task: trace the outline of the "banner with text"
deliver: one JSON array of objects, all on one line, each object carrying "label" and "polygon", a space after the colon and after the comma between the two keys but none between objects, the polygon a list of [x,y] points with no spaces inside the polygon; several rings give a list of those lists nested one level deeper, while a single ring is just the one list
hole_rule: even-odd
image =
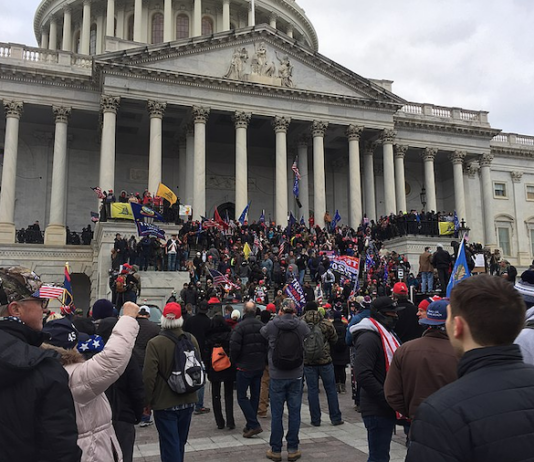
[{"label": "banner with text", "polygon": [[297,308],[297,313],[300,315],[306,304],[306,301],[303,289],[298,280],[294,278],[287,286],[285,290],[286,294],[294,300]]}]

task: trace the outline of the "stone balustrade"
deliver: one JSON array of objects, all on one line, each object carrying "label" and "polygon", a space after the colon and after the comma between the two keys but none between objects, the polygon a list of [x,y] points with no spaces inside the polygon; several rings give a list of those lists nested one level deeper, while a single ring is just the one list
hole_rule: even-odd
[{"label": "stone balustrade", "polygon": [[92,68],[92,57],[85,55],[81,55],[70,52],[48,50],[24,45],[0,42],[0,59],[4,58],[23,61],[29,63],[51,65],[56,65],[90,69]]},{"label": "stone balustrade", "polygon": [[397,114],[406,117],[414,116],[438,118],[441,119],[451,119],[451,121],[456,121],[467,122],[478,125],[489,126],[488,118],[487,116],[488,112],[484,111],[479,111],[467,110],[462,108],[448,107],[419,103],[410,102],[402,107]]},{"label": "stone balustrade", "polygon": [[517,134],[513,133],[501,133],[493,138],[491,142],[491,146],[500,146],[505,145],[510,147],[523,148],[534,148],[534,136],[522,135]]}]

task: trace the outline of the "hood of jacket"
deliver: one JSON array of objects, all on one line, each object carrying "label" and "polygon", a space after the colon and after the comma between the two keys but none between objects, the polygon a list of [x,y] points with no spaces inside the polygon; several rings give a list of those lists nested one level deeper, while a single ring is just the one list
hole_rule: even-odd
[{"label": "hood of jacket", "polygon": [[311,310],[304,313],[303,320],[308,324],[317,324],[321,322],[324,318],[322,314],[319,311],[315,310]]},{"label": "hood of jacket", "polygon": [[296,328],[299,324],[300,320],[293,315],[289,314],[285,314],[281,316],[276,316],[272,321],[277,328],[281,330],[292,330]]},{"label": "hood of jacket", "polygon": [[349,331],[355,338],[365,332],[373,332],[379,335],[378,328],[371,322],[370,318],[365,318],[356,324],[350,326]]},{"label": "hood of jacket", "polygon": [[59,347],[54,346],[46,343],[41,344],[41,349],[54,352],[59,355],[59,359],[61,363],[64,367],[70,365],[84,362],[85,360],[82,354],[78,352],[76,348],[70,349],[66,349]]}]

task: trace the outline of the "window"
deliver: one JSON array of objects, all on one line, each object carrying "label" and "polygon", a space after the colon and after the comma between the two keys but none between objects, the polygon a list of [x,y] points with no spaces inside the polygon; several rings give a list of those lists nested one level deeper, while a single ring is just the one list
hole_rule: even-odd
[{"label": "window", "polygon": [[495,182],[494,185],[494,197],[497,198],[505,198],[507,197],[506,190],[506,183],[501,183]]},{"label": "window", "polygon": [[510,256],[511,254],[510,239],[510,228],[506,227],[497,227],[499,246],[502,250],[502,254],[505,256]]},{"label": "window", "polygon": [[163,14],[159,13],[155,13],[152,18],[152,44],[163,43],[163,36],[164,18]]},{"label": "window", "polygon": [[127,40],[132,41],[134,40],[134,15],[130,15],[128,18],[127,27]]},{"label": "window", "polygon": [[213,34],[213,21],[208,17],[204,17],[202,18],[201,27],[201,35],[209,35]]},{"label": "window", "polygon": [[189,18],[186,14],[181,14],[177,16],[176,23],[176,39],[188,38],[189,36]]},{"label": "window", "polygon": [[97,32],[97,28],[96,24],[92,24],[90,29],[89,46],[89,54],[93,55],[96,54],[96,50]]},{"label": "window", "polygon": [[534,201],[534,185],[526,185],[526,199],[529,201]]}]

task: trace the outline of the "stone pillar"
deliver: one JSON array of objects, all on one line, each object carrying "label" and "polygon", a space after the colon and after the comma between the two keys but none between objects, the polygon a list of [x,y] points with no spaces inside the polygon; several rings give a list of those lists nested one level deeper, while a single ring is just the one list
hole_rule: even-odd
[{"label": "stone pillar", "polygon": [[376,201],[375,194],[374,171],[374,159],[373,159],[375,147],[373,143],[367,143],[363,159],[364,159],[364,190],[365,194],[364,198],[365,208],[364,212],[369,220],[376,220]]},{"label": "stone pillar", "polygon": [[155,195],[162,177],[162,120],[164,112],[166,108],[166,103],[152,100],[147,101],[147,106],[150,116],[150,132],[149,155],[149,165],[148,188],[152,195]]},{"label": "stone pillar", "polygon": [[300,213],[304,218],[307,227],[308,225],[310,205],[309,200],[309,180],[308,157],[308,152],[309,138],[306,136],[302,136],[298,142],[298,165],[301,178],[299,185],[299,197],[302,207]]},{"label": "stone pillar", "polygon": [[314,189],[314,216],[315,224],[320,226],[322,229],[325,225],[324,220],[324,215],[326,211],[326,190],[325,169],[324,146],[324,139],[328,125],[329,123],[315,120],[312,124],[313,150]]},{"label": "stone pillar", "polygon": [[293,38],[293,26],[290,24],[288,24],[287,28],[286,33],[288,37]]},{"label": "stone pillar", "polygon": [[525,200],[525,188],[522,180],[523,172],[519,171],[512,171],[511,174],[513,184],[514,202],[514,214],[516,218],[517,231],[516,236],[516,244],[518,259],[518,264],[525,267],[530,265],[531,261],[529,245],[529,240],[527,232],[527,228],[525,222],[525,216],[524,212],[525,208],[523,205]]},{"label": "stone pillar", "polygon": [[71,11],[71,7],[65,7],[64,10],[63,34],[62,45],[62,51],[72,51],[72,28]]},{"label": "stone pillar", "polygon": [[405,178],[404,158],[408,149],[408,146],[395,145],[395,179],[396,195],[397,207],[396,212],[401,211],[405,213],[407,212]]},{"label": "stone pillar", "polygon": [[382,132],[381,138],[383,146],[383,159],[384,181],[385,214],[388,215],[392,213],[396,213],[395,188],[394,157],[393,148],[393,144],[396,134],[394,130],[387,129]]},{"label": "stone pillar", "polygon": [[100,168],[100,177],[99,186],[104,190],[114,189],[115,164],[116,148],[116,119],[117,113],[120,103],[120,97],[102,95],[100,105],[103,116],[101,149]]},{"label": "stone pillar", "polygon": [[180,135],[177,140],[178,153],[179,157],[178,162],[179,169],[178,178],[178,187],[180,202],[183,206],[185,204],[186,196],[186,183],[187,153],[187,142],[185,136]]},{"label": "stone pillar", "polygon": [[90,39],[91,17],[91,0],[84,0],[83,5],[83,16],[82,23],[81,40],[81,44],[80,53],[85,55],[89,54],[90,44]]},{"label": "stone pillar", "polygon": [[251,0],[249,3],[248,18],[248,26],[251,27],[255,26],[255,11],[254,4]]},{"label": "stone pillar", "polygon": [[438,150],[435,148],[427,147],[424,152],[421,153],[424,163],[425,187],[427,200],[426,211],[433,211],[437,212],[436,194],[435,185],[434,164],[434,160]]},{"label": "stone pillar", "polygon": [[359,142],[363,127],[353,125],[349,125],[346,131],[346,133],[349,143],[349,223],[352,228],[357,229],[362,220],[361,180],[360,175],[360,157]]},{"label": "stone pillar", "polygon": [[57,42],[57,22],[56,20],[53,16],[50,21],[49,45],[49,49],[52,50],[57,50],[58,43]]},{"label": "stone pillar", "polygon": [[275,223],[284,227],[287,221],[288,209],[287,166],[287,132],[291,119],[288,117],[276,116],[272,123],[275,130],[276,138],[275,183]]},{"label": "stone pillar", "polygon": [[269,23],[272,28],[276,29],[277,25],[277,17],[276,13],[272,12],[270,15],[269,19],[270,23]]},{"label": "stone pillar", "polygon": [[236,111],[233,117],[236,133],[235,179],[235,208],[236,214],[240,214],[244,209],[248,203],[248,195],[247,138],[247,128],[251,118],[251,114],[243,112]]},{"label": "stone pillar", "polygon": [[451,153],[449,157],[453,165],[454,188],[455,198],[455,208],[459,221],[465,220],[467,221],[464,186],[463,169],[463,162],[466,156],[466,152],[457,150]]},{"label": "stone pillar", "polygon": [[186,167],[185,190],[185,200],[184,205],[193,205],[194,189],[194,171],[195,173],[194,164],[194,127],[193,123],[188,123],[185,128],[186,144]]},{"label": "stone pillar", "polygon": [[67,167],[67,132],[68,121],[71,111],[71,107],[53,106],[53,111],[55,118],[55,128],[54,149],[52,175],[50,207],[50,213],[48,226],[46,227],[44,243],[48,245],[66,245],[65,212],[65,191]]},{"label": "stone pillar", "polygon": [[19,124],[23,109],[23,103],[16,101],[8,101],[4,100],[3,103],[6,114],[5,136],[4,147],[4,158],[2,174],[2,185],[0,195],[0,243],[15,243],[15,229],[14,218],[15,202],[18,147]]},{"label": "stone pillar", "polygon": [[480,171],[482,187],[482,201],[484,229],[484,234],[485,240],[484,245],[494,248],[497,244],[492,203],[493,199],[493,189],[491,177],[491,163],[493,159],[493,154],[487,153],[480,158]]},{"label": "stone pillar", "polygon": [[206,125],[211,109],[207,107],[193,106],[192,110],[194,125],[194,182],[193,213],[194,219],[200,219],[201,216],[205,216],[206,204],[206,177],[205,173],[206,153]]},{"label": "stone pillar", "polygon": [[172,0],[164,0],[164,42],[169,42],[173,40],[173,31],[174,17],[172,7]]},{"label": "stone pillar", "polygon": [[231,26],[230,25],[230,0],[223,0],[222,17],[223,24],[222,25],[222,31],[229,31]]},{"label": "stone pillar", "polygon": [[142,32],[143,18],[143,0],[135,0],[134,5],[134,35],[133,40],[136,42],[142,42],[142,38],[143,36]]},{"label": "stone pillar", "polygon": [[201,30],[202,30],[201,26],[202,14],[202,0],[194,0],[193,15],[193,22],[192,35],[193,37],[202,35],[201,34]]},{"label": "stone pillar", "polygon": [[44,49],[48,49],[49,45],[49,35],[47,30],[45,29],[44,28],[41,32],[41,37],[40,48]]},{"label": "stone pillar", "polygon": [[110,37],[114,37],[115,35],[115,0],[107,0],[106,26],[106,36]]}]

